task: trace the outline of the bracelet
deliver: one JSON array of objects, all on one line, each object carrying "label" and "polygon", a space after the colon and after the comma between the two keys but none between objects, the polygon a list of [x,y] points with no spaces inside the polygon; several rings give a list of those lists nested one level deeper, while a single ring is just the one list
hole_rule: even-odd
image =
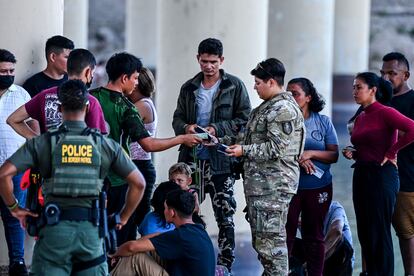
[{"label": "bracelet", "polygon": [[7,206],[10,211],[12,211],[18,207],[19,203],[17,199],[15,199],[15,203],[11,205],[9,205]]}]

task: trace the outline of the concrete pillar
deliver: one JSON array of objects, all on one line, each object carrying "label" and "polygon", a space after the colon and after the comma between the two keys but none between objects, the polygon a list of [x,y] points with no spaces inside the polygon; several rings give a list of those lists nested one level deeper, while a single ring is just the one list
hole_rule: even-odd
[{"label": "concrete pillar", "polygon": [[87,48],[88,44],[88,13],[89,1],[83,0],[64,0],[64,14],[63,35],[71,39],[75,44],[76,48]]},{"label": "concrete pillar", "polygon": [[0,25],[0,34],[3,38],[1,47],[9,50],[14,53],[18,61],[16,67],[16,83],[20,84],[29,76],[41,70],[46,66],[46,62],[44,50],[46,40],[51,36],[63,33],[63,18],[64,4],[63,0],[18,1],[0,0],[0,7],[2,7],[2,22]]},{"label": "concrete pillar", "polygon": [[351,89],[353,78],[357,72],[365,71],[368,69],[369,51],[370,15],[370,0],[336,0],[335,5],[334,57],[333,70],[333,92],[334,102],[338,102],[353,101]]},{"label": "concrete pillar", "polygon": [[[5,48],[14,53],[17,59],[16,72],[16,83],[20,84],[30,75],[43,69],[46,65],[44,49],[47,38],[57,34],[62,34],[63,30],[63,13],[64,5],[63,0],[47,0],[25,1],[18,1],[0,0],[0,7],[2,7],[2,22],[0,25],[0,36],[2,40],[1,48]],[[0,219],[0,266],[8,265],[8,252],[6,243],[4,237],[4,230],[2,221]],[[25,254],[26,264],[30,265],[34,241],[27,237],[25,245]]]},{"label": "concrete pillar", "polygon": [[[223,66],[225,70],[239,77],[245,82],[251,97],[253,106],[257,106],[260,102],[253,88],[253,78],[249,73],[266,55],[268,0],[262,0],[253,1],[247,0],[230,0],[226,1],[214,0],[199,1],[185,0],[181,1],[159,1],[157,20],[158,29],[157,36],[158,51],[157,56],[157,77],[158,91],[156,95],[157,101],[157,109],[159,116],[158,137],[169,137],[174,135],[171,123],[181,85],[200,71],[196,58],[198,45],[204,38],[213,37],[220,39],[223,43],[225,60]],[[177,147],[156,155],[157,182],[167,179],[168,168],[177,161]],[[241,182],[236,187],[236,195],[239,207],[236,217],[243,218],[241,211],[244,205],[244,200]],[[206,215],[209,233],[217,233],[216,224],[211,213]],[[249,226],[241,218],[240,222],[236,221],[238,231],[248,231]],[[202,213],[209,211],[212,207],[202,207]],[[208,198],[205,204],[210,204]]]},{"label": "concrete pillar", "polygon": [[289,1],[281,0],[274,0],[269,2],[268,53],[268,57],[275,57],[279,59],[284,63],[287,73],[285,79],[287,83],[292,77],[307,77],[312,81],[317,89],[325,98],[327,103],[323,113],[330,115],[331,111],[332,81],[333,47],[334,17],[334,1],[328,0],[314,0],[310,1],[294,0]]},{"label": "concrete pillar", "polygon": [[126,50],[131,53],[141,58],[144,65],[152,69],[156,67],[156,50],[158,45],[156,44],[157,38],[157,18],[156,20],[158,1],[156,0],[151,1],[143,0],[127,0],[126,5],[126,33],[125,37],[126,41]]}]

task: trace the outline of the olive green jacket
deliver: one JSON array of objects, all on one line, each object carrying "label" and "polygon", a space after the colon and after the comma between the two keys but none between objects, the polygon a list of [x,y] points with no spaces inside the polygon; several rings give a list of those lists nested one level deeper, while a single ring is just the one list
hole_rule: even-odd
[{"label": "olive green jacket", "polygon": [[[224,72],[224,70],[220,70],[221,77],[222,79],[218,90],[214,97],[210,121],[210,126],[214,127],[217,137],[230,136],[237,136],[238,132],[244,127],[248,119],[251,108],[250,100],[245,85],[239,78]],[[197,93],[203,78],[203,73],[201,72],[182,85],[177,102],[177,107],[174,113],[172,125],[176,135],[185,134],[185,127],[189,124],[195,124],[197,111],[196,102]],[[221,153],[217,152],[216,147],[210,147],[209,149],[211,168],[213,174],[219,174],[230,173],[230,158]],[[179,150],[180,151],[179,158],[179,162],[188,162],[193,160],[191,148],[182,145]]]}]

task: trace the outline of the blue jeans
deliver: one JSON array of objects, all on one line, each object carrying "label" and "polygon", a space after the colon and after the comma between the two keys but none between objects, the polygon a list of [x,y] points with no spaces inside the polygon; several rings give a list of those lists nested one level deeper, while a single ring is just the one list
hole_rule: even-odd
[{"label": "blue jeans", "polygon": [[[25,230],[21,226],[18,219],[14,218],[1,198],[0,199],[0,207],[1,217],[3,221],[5,236],[8,248],[9,261],[11,265],[13,262],[24,261],[24,248]],[[20,181],[22,177],[22,173],[13,177],[12,181],[14,187],[13,192],[21,207],[25,207],[26,195],[27,191],[22,191],[20,187]]]}]

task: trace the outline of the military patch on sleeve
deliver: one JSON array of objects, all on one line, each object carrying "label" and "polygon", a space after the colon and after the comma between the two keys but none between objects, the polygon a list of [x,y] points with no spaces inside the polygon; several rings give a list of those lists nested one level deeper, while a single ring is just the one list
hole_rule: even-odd
[{"label": "military patch on sleeve", "polygon": [[291,122],[282,122],[282,128],[284,133],[288,135],[290,135],[291,134],[293,129],[292,124]]}]

